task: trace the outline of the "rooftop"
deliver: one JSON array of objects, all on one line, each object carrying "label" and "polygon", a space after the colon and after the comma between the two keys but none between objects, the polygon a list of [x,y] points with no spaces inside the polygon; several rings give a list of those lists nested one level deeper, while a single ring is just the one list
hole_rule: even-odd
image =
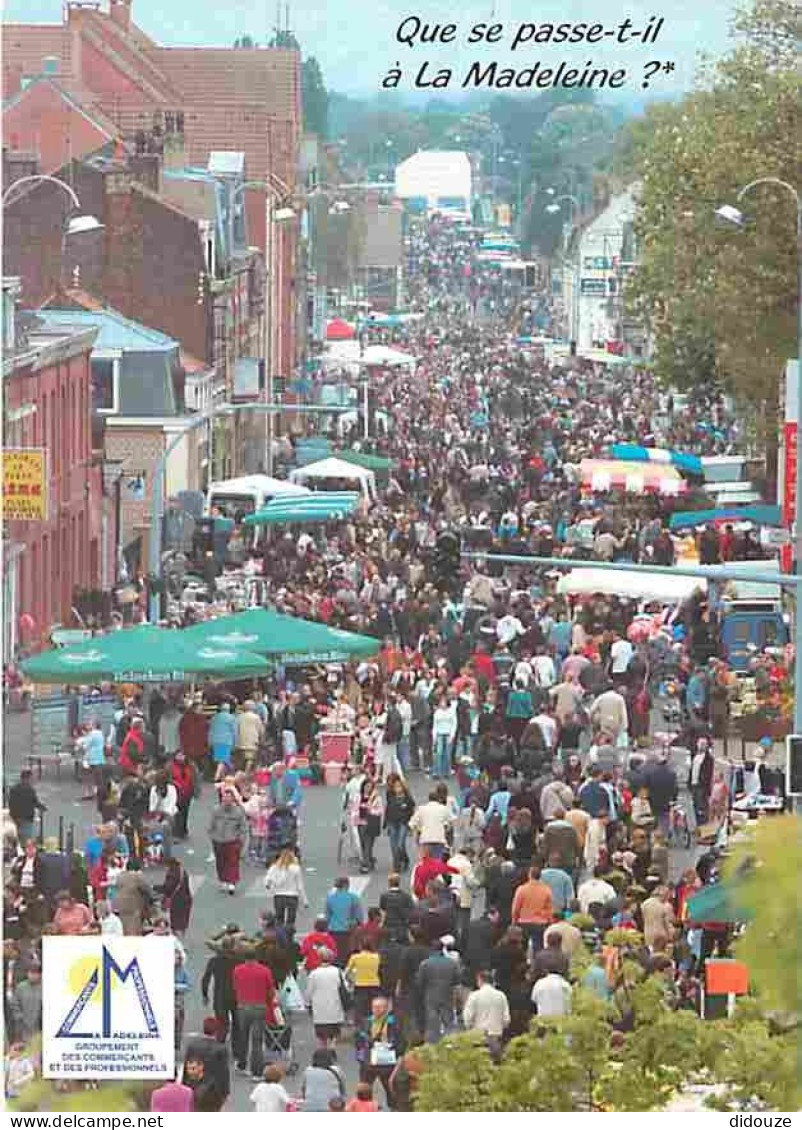
[{"label": "rooftop", "polygon": [[145,352],[170,352],[179,348],[179,342],[160,332],[128,319],[112,309],[92,310],[59,309],[48,307],[37,311],[37,315],[42,319],[49,332],[69,330],[74,332],[92,329],[98,330],[95,348],[99,350],[111,350]]}]

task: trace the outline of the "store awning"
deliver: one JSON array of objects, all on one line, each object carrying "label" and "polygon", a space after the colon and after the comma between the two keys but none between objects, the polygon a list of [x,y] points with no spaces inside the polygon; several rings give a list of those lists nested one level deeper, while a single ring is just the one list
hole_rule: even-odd
[{"label": "store awning", "polygon": [[780,508],[772,505],[747,505],[692,511],[684,511],[673,514],[670,519],[669,527],[673,531],[719,522],[749,522],[758,525],[780,528],[784,525]]},{"label": "store awning", "polygon": [[699,456],[670,449],[650,448],[632,444],[613,444],[610,449],[611,456],[615,459],[632,462],[674,466],[679,471],[701,477],[704,475],[702,460]]},{"label": "store awning", "polygon": [[185,632],[148,625],[94,637],[82,644],[50,650],[25,661],[22,668],[27,677],[37,683],[70,684],[101,681],[143,683],[183,682],[202,677],[238,678],[266,674],[270,666],[262,655],[240,648],[207,644],[190,640]]},{"label": "store awning", "polygon": [[287,663],[298,662],[344,662],[354,657],[374,655],[380,650],[381,641],[375,638],[332,628],[324,624],[284,615],[268,609],[256,608],[195,625],[184,630],[184,634],[195,642],[210,647],[225,647],[247,649]]},{"label": "store awning", "polygon": [[640,494],[645,492],[656,493],[666,496],[683,494],[687,492],[687,484],[674,467],[648,464],[635,464],[622,460],[586,459],[580,463],[580,475],[582,485],[598,492],[617,490]]}]

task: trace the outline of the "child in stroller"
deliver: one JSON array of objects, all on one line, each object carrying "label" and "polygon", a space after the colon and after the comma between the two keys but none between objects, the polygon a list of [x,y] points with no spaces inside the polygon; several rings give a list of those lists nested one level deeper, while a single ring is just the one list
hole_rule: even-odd
[{"label": "child in stroller", "polygon": [[294,809],[288,806],[277,806],[268,816],[266,826],[265,851],[265,862],[268,866],[276,860],[283,850],[290,847],[297,856],[299,852],[297,818]]}]

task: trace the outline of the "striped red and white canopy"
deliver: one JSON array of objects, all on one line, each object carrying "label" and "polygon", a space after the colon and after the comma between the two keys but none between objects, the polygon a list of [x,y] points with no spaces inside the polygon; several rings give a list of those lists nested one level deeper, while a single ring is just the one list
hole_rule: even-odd
[{"label": "striped red and white canopy", "polygon": [[630,493],[657,493],[664,496],[675,496],[687,493],[687,483],[675,468],[668,465],[648,463],[635,463],[621,460],[586,459],[580,463],[580,479],[582,486],[599,493],[614,490],[618,490]]}]

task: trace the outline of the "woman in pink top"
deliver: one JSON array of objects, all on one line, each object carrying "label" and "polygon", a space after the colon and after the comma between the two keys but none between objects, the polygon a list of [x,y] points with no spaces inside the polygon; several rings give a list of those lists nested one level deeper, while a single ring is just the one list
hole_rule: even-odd
[{"label": "woman in pink top", "polygon": [[165,1083],[151,1094],[150,1111],[160,1113],[181,1113],[192,1112],[194,1108],[194,1094],[191,1088],[177,1081]]}]

